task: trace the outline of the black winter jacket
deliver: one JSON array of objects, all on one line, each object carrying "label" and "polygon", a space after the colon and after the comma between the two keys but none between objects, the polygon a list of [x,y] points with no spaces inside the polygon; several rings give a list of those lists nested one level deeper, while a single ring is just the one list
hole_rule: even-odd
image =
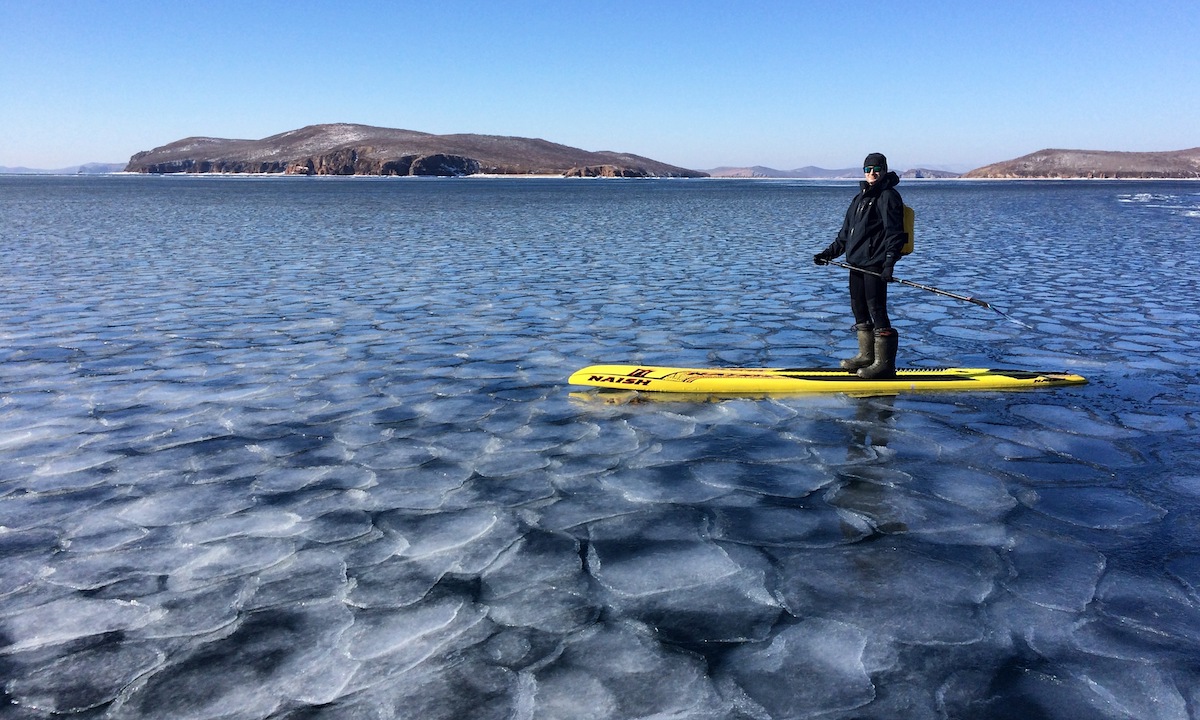
[{"label": "black winter jacket", "polygon": [[847,262],[854,266],[876,270],[888,265],[893,265],[901,256],[901,250],[908,239],[903,226],[903,202],[899,193],[894,189],[901,179],[894,172],[889,172],[872,186],[864,181],[860,183],[860,191],[848,206],[842,228],[831,245],[823,253],[835,258],[845,252]]}]

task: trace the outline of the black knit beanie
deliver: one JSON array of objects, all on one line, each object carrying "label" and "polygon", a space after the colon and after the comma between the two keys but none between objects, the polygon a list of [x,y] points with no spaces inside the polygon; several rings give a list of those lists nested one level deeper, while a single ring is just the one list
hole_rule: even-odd
[{"label": "black knit beanie", "polygon": [[878,165],[884,167],[884,174],[888,171],[887,159],[882,153],[870,153],[863,162],[864,166],[869,166]]}]

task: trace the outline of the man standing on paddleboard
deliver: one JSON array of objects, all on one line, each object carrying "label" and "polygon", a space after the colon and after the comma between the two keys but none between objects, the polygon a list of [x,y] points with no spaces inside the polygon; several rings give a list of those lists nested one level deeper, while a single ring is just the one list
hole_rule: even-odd
[{"label": "man standing on paddleboard", "polygon": [[850,271],[849,282],[851,309],[855,319],[859,349],[858,356],[841,361],[841,367],[864,378],[895,377],[898,334],[891,325],[887,310],[887,283],[893,281],[893,270],[907,239],[903,224],[903,200],[895,188],[900,178],[888,169],[886,156],[873,152],[865,158],[863,170],[865,179],[860,184],[860,191],[850,203],[841,229],[832,244],[812,258],[815,264],[824,265],[845,252],[848,264],[870,272]]}]

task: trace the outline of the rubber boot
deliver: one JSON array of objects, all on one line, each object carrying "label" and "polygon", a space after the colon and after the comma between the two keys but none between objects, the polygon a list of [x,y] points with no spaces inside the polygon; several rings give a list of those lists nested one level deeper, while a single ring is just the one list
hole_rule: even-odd
[{"label": "rubber boot", "polygon": [[898,348],[898,334],[896,330],[891,328],[876,330],[874,336],[874,362],[869,366],[858,370],[857,375],[865,379],[892,378],[896,375],[895,361]]},{"label": "rubber boot", "polygon": [[875,348],[873,332],[873,326],[868,323],[855,324],[854,328],[857,332],[858,346],[859,346],[858,355],[840,362],[840,367],[853,373],[859,369],[873,364],[875,357]]}]

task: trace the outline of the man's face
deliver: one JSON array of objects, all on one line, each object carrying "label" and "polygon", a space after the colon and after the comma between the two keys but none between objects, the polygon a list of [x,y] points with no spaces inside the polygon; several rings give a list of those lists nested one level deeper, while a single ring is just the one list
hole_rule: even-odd
[{"label": "man's face", "polygon": [[864,175],[867,182],[872,185],[876,183],[883,175],[884,170],[883,166],[877,165],[868,165],[864,167]]}]

